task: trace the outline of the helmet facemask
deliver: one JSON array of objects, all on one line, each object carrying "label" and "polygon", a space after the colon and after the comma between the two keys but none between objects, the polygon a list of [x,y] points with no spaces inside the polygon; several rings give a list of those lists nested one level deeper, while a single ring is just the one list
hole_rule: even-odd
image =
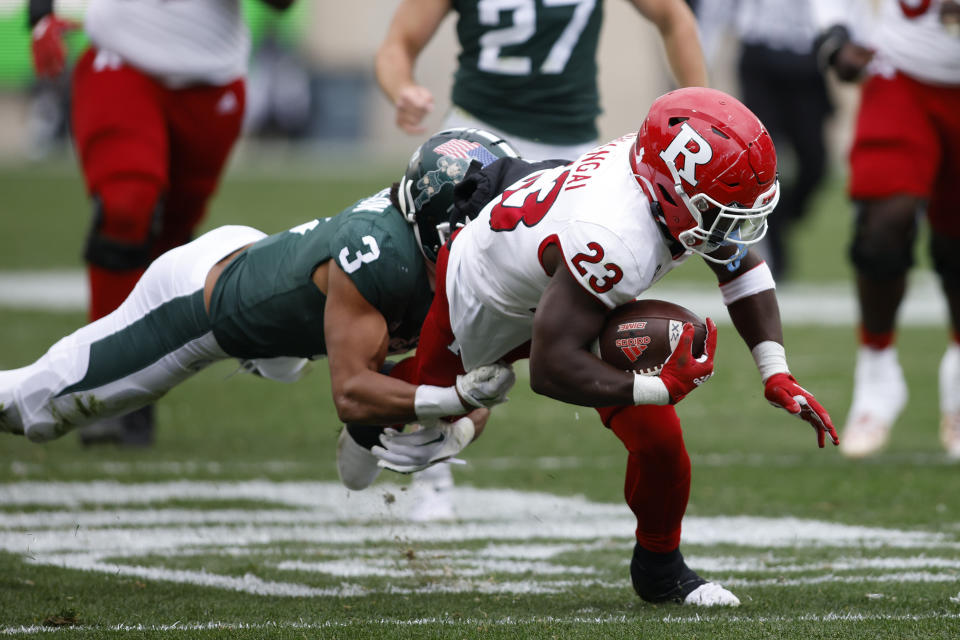
[{"label": "helmet facemask", "polygon": [[[675,166],[671,163],[666,163],[675,179],[674,190],[697,224],[693,227],[679,233],[676,238],[684,247],[712,262],[726,264],[735,260],[748,247],[763,239],[767,231],[767,218],[775,209],[780,197],[779,180],[775,179],[773,185],[761,194],[750,207],[744,207],[736,202],[725,204],[719,202],[704,192],[696,193],[691,197],[684,190]],[[721,247],[733,245],[739,249],[731,257],[722,259],[709,255]]]}]

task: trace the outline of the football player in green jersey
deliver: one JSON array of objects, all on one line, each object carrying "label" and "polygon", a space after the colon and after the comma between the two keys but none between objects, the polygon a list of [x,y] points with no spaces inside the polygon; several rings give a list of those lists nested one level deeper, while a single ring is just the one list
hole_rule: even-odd
[{"label": "football player in green jersey", "polygon": [[[503,401],[514,380],[512,369],[499,365],[472,370],[449,387],[410,384],[381,373],[387,354],[405,352],[414,346],[433,296],[433,258],[424,254],[415,217],[421,210],[445,212],[452,201],[453,185],[466,171],[450,173],[408,211],[401,211],[396,194],[400,184],[363,199],[334,217],[316,219],[270,236],[250,227],[224,225],[154,260],[127,299],[115,311],[61,339],[33,364],[0,373],[0,429],[40,443],[100,418],[124,414],[152,402],[214,361],[236,357],[246,369],[263,377],[286,381],[298,380],[310,359],[328,356],[333,396],[339,419],[349,423],[388,424],[424,421],[469,413],[470,434],[481,431],[490,407]],[[502,156],[517,156],[508,143],[488,133],[471,128],[437,133],[414,154],[414,160],[430,153],[450,164],[481,167]]]},{"label": "football player in green jersey", "polygon": [[[508,137],[524,159],[575,158],[595,145],[598,136],[595,121],[600,111],[597,83],[597,51],[603,12],[603,0],[402,0],[394,15],[387,34],[376,55],[375,70],[379,84],[396,108],[396,123],[404,132],[422,134],[422,120],[434,108],[432,92],[415,81],[413,71],[417,58],[449,12],[457,13],[457,36],[461,47],[452,92],[452,109],[445,126],[476,126]],[[675,80],[681,86],[707,86],[707,73],[694,16],[684,0],[630,0],[642,15],[658,28]]]}]

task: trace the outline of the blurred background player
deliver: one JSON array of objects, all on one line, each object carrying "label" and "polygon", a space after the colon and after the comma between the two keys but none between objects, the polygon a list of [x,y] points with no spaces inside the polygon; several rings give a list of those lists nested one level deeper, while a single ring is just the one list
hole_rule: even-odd
[{"label": "blurred background player", "polygon": [[845,81],[864,79],[850,160],[851,178],[849,188],[856,210],[850,257],[855,268],[860,317],[860,332],[852,403],[844,429],[841,450],[851,458],[874,455],[886,445],[891,428],[907,401],[907,388],[894,344],[897,312],[904,297],[919,220],[924,211],[929,224],[932,261],[948,303],[951,333],[939,373],[942,444],[952,458],[960,458],[960,251],[960,209],[954,192],[960,181],[960,5],[954,0],[884,0],[874,23],[868,2],[840,3],[817,0],[818,19],[824,27],[818,46],[818,57]]},{"label": "blurred background player", "polygon": [[[93,219],[84,251],[90,290],[89,320],[93,321],[110,313],[125,299],[150,262],[165,251],[189,241],[202,218],[242,126],[245,102],[244,76],[250,49],[249,35],[241,15],[240,0],[177,0],[90,0],[83,24],[92,44],[76,63],[72,78],[71,123],[76,150],[93,208]],[[77,25],[56,16],[53,0],[29,0],[34,65],[38,76],[49,77],[62,73],[67,59],[62,34]],[[147,405],[132,414],[91,425],[80,432],[82,443],[110,441],[136,446],[149,445],[153,439],[153,405]],[[276,9],[287,9],[294,0],[261,0]]]},{"label": "blurred background player", "polygon": [[[395,12],[385,38],[375,56],[375,72],[381,88],[396,108],[396,125],[411,135],[424,133],[423,120],[432,111],[434,100],[430,90],[416,82],[413,71],[418,57],[449,12],[457,13],[457,35],[461,49],[451,94],[452,108],[444,123],[444,127],[477,127],[507,138],[523,158],[534,161],[550,158],[572,159],[596,145],[598,135],[596,120],[600,110],[597,82],[597,52],[603,13],[603,0],[530,1],[511,4],[489,3],[478,0],[402,0]],[[705,86],[708,78],[693,14],[683,0],[631,0],[641,14],[659,29],[675,79],[680,86]],[[412,520],[448,519],[455,515],[449,492],[454,482],[448,465],[439,465],[414,476],[415,499]]]},{"label": "blurred background player", "polygon": [[746,106],[758,116],[768,129],[776,144],[782,191],[776,215],[769,218],[767,236],[756,249],[765,257],[778,283],[789,275],[791,266],[790,229],[807,211],[810,199],[824,176],[827,156],[824,125],[833,110],[825,79],[814,54],[813,43],[818,34],[809,0],[697,0],[696,12],[706,59],[715,61],[724,30],[731,29],[735,32],[739,45],[736,67],[740,96]]},{"label": "blurred background player", "polygon": [[[415,134],[423,133],[422,120],[433,110],[434,96],[414,79],[414,67],[418,57],[449,12],[457,13],[457,35],[461,49],[451,95],[452,107],[444,126],[468,126],[489,130],[507,138],[525,159],[573,158],[597,144],[596,118],[600,111],[597,83],[597,51],[603,14],[603,0],[528,1],[510,4],[490,3],[474,0],[402,0],[394,15],[387,34],[376,55],[375,69],[379,85],[396,108],[396,123],[404,131]],[[694,16],[683,0],[631,0],[641,14],[659,29],[675,79],[680,86],[706,86],[707,76]]]}]

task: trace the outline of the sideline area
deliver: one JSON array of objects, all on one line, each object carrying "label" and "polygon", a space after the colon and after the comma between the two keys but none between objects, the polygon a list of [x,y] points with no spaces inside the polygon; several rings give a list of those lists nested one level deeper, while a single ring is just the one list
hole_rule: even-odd
[{"label": "sideline area", "polygon": [[[85,309],[87,297],[87,283],[82,270],[62,270],[58,271],[20,271],[0,272],[0,307],[61,312],[81,311]],[[835,281],[817,285],[807,283],[787,284],[777,287],[783,321],[790,324],[837,326],[853,325],[856,320],[856,306],[852,282]],[[945,326],[947,322],[947,308],[936,278],[930,271],[917,269],[912,275],[905,301],[899,313],[899,324],[912,326]],[[717,291],[713,287],[681,283],[673,285],[661,283],[649,289],[647,297],[668,300],[687,307],[703,316],[711,316],[719,324],[728,324],[729,320]]]}]

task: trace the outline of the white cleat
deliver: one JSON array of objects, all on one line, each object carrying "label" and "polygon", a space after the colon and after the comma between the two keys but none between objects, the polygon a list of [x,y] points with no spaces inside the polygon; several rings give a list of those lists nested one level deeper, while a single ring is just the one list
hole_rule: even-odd
[{"label": "white cleat", "polygon": [[443,463],[438,463],[414,474],[410,485],[412,505],[408,515],[409,520],[415,522],[426,522],[452,520],[456,518],[453,502],[453,489],[454,483],[449,464]]},{"label": "white cleat", "polygon": [[906,403],[907,389],[901,368],[898,362],[896,350],[892,347],[880,350],[861,346],[858,352],[854,381],[853,401],[840,440],[840,450],[847,458],[864,458],[877,453],[885,447],[892,427]]},{"label": "white cleat", "polygon": [[350,435],[345,425],[339,435],[337,446],[337,469],[342,484],[348,489],[357,491],[367,488],[375,481],[381,470],[377,463],[378,459],[366,448],[357,443]]},{"label": "white cleat", "polygon": [[688,605],[708,607],[717,606],[726,606],[735,607],[741,604],[740,600],[735,595],[725,588],[718,584],[713,582],[707,582],[697,588],[687,595],[683,602],[684,605]]},{"label": "white cleat", "polygon": [[939,386],[941,415],[940,430],[940,438],[949,458],[955,460],[960,460],[960,345],[952,342],[948,347],[941,361],[939,369]]}]

